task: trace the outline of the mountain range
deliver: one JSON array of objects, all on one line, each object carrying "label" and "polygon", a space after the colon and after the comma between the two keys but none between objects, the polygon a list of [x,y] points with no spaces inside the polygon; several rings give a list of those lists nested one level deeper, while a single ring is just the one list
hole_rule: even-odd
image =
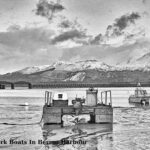
[{"label": "mountain range", "polygon": [[[143,65],[136,64],[138,65],[133,65],[129,63],[125,65],[124,64],[120,65],[112,66],[100,61],[96,60],[83,60],[85,61],[71,62],[67,62],[61,61],[48,65],[27,67],[21,70],[16,71],[11,73],[3,74],[5,75],[0,75],[0,81],[9,81],[13,82],[20,81],[28,81],[32,83],[53,82],[67,82],[71,81],[75,82],[98,83],[104,83],[102,84],[109,83],[131,82],[149,82],[150,80],[150,67],[149,65],[145,63],[146,64],[140,63]],[[142,62],[143,60],[144,59],[149,61],[148,57],[150,57],[150,55],[148,54],[137,60]]]}]

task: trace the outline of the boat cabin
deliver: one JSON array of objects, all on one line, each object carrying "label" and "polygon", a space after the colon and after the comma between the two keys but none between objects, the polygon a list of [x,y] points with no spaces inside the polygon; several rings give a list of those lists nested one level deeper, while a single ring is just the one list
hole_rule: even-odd
[{"label": "boat cabin", "polygon": [[62,92],[64,93],[60,92],[58,93],[54,93],[53,98],[53,100],[68,100],[68,98],[67,93]]},{"label": "boat cabin", "polygon": [[135,91],[135,95],[136,97],[141,96],[146,96],[147,95],[147,91],[141,88],[142,87],[137,87]]}]

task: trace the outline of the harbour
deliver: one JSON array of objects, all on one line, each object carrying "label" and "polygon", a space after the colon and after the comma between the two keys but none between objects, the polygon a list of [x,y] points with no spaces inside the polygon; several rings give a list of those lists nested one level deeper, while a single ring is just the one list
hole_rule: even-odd
[{"label": "harbour", "polygon": [[[46,125],[41,127],[39,123],[42,116],[43,107],[45,103],[44,96],[45,89],[34,89],[29,90],[27,89],[1,90],[0,93],[1,97],[0,98],[1,105],[0,106],[0,111],[1,117],[0,122],[1,134],[2,138],[7,141],[11,138],[18,140],[23,140],[30,141],[28,140],[36,141],[40,140],[53,139],[54,142],[56,138],[57,139],[61,139],[67,135],[71,137],[76,140],[82,139],[82,140],[86,141],[86,144],[81,144],[80,149],[90,149],[94,146],[93,150],[99,149],[106,150],[127,149],[132,150],[133,147],[138,149],[143,148],[150,147],[150,144],[147,143],[145,147],[144,143],[149,139],[150,127],[149,129],[150,121],[150,106],[136,106],[129,103],[128,99],[130,95],[134,93],[135,88],[130,88],[127,87],[123,88],[108,88],[108,89],[112,91],[113,121],[112,126],[108,124],[97,125],[89,124],[78,127],[83,134],[78,134],[78,129],[74,137],[72,134],[72,127],[61,128],[60,125]],[[26,145],[10,145],[6,144],[1,145],[3,149],[21,149],[26,148],[30,150],[35,149],[47,149],[47,148],[56,150],[59,149],[68,149],[66,148],[74,149],[78,149],[77,147],[72,147],[72,144],[59,145],[51,144],[47,146],[36,142],[36,144],[31,144],[30,145],[28,141]],[[65,88],[67,89],[46,89],[47,90],[55,92],[58,91],[66,91],[68,95],[69,99],[69,104],[71,101],[77,94],[79,98],[80,97],[85,97],[87,88],[83,89],[77,88],[71,89]],[[99,91],[107,90],[107,88],[103,88],[99,88]],[[19,106],[27,102],[29,106]],[[144,88],[150,93],[150,88]],[[100,99],[101,95],[99,92],[98,96]]]},{"label": "harbour", "polygon": [[77,1],[75,0],[21,0],[0,0],[0,16],[1,20],[0,29],[0,112],[0,149],[3,150],[150,150],[150,46],[150,6],[150,1],[146,0],[134,0],[130,1],[124,0],[119,1],[115,0],[110,1],[100,0]]}]

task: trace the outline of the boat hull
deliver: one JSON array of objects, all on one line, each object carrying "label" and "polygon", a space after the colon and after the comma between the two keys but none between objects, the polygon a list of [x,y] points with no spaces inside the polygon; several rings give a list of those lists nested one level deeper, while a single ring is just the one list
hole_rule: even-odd
[{"label": "boat hull", "polygon": [[135,96],[133,95],[129,97],[129,103],[134,103],[145,104],[149,104],[150,98],[150,96]]},{"label": "boat hull", "polygon": [[[90,121],[89,119],[88,123],[112,123],[113,121],[113,109],[112,107],[108,105],[109,106],[83,106],[82,110],[78,116],[81,117],[83,115],[89,115],[90,117]],[[73,107],[74,106],[60,107],[48,107],[46,104],[43,108],[43,123],[46,124],[61,124],[63,125],[64,120],[62,120],[63,116],[68,115],[76,118],[77,116]]]}]

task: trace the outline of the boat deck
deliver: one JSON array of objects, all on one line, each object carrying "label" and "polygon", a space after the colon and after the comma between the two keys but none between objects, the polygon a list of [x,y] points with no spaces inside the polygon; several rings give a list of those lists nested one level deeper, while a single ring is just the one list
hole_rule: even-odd
[{"label": "boat deck", "polygon": [[111,95],[111,91],[105,91],[101,92],[101,103],[98,103],[98,99],[97,96],[98,90],[90,89],[88,90],[86,90],[86,95],[87,93],[86,99],[76,98],[72,100],[72,105],[68,105],[68,101],[67,97],[65,93],[59,93],[55,96],[52,98],[52,93],[47,91],[45,94],[45,104],[43,108],[43,120],[44,124],[63,124],[65,121],[68,122],[70,121],[70,123],[75,122],[77,121],[79,124],[80,120],[84,121],[83,120],[87,123],[87,122],[94,123],[112,123],[113,121],[113,112]]}]

